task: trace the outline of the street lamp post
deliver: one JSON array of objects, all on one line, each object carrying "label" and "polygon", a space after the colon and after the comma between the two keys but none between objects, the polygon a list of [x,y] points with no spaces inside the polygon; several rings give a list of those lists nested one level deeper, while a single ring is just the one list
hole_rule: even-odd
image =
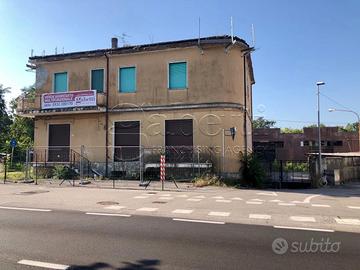
[{"label": "street lamp post", "polygon": [[320,180],[322,180],[323,173],[322,170],[322,153],[321,136],[320,117],[320,86],[325,85],[325,83],[321,81],[320,81],[316,83],[317,87],[317,105],[318,123],[318,140],[319,158],[318,164]]},{"label": "street lamp post", "polygon": [[358,144],[359,142],[358,149],[359,153],[360,151],[360,115],[356,112],[352,110],[339,109],[331,108],[327,110],[330,112],[336,112],[334,111],[347,112],[352,113],[356,115],[358,122]]}]

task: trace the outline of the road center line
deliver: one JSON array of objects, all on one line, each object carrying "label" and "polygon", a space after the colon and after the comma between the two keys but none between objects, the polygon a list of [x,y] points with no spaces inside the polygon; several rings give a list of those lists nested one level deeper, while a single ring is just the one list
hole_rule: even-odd
[{"label": "road center line", "polygon": [[37,261],[27,260],[21,260],[17,262],[19,263],[18,264],[31,266],[43,268],[52,269],[65,270],[69,268],[71,266],[66,265],[50,263]]},{"label": "road center line", "polygon": [[360,206],[346,206],[350,209],[359,209],[360,211]]},{"label": "road center line", "polygon": [[249,218],[252,219],[262,219],[269,220],[271,219],[271,215],[263,214],[249,214]]},{"label": "road center line", "polygon": [[48,209],[44,209],[32,208],[28,208],[16,207],[12,207],[0,206],[0,209],[15,210],[28,211],[45,212],[50,212],[53,210]]},{"label": "road center line", "polygon": [[181,214],[189,214],[193,213],[193,210],[187,209],[177,209],[173,211],[172,212],[172,213]]},{"label": "road center line", "polygon": [[281,229],[299,230],[311,231],[328,232],[334,232],[334,230],[328,229],[313,228],[297,227],[280,226],[273,226],[274,228]]},{"label": "road center line", "polygon": [[225,223],[226,222],[216,221],[200,220],[188,219],[174,218],[171,220],[176,221],[186,222],[199,223],[215,224],[224,225]]},{"label": "road center line", "polygon": [[294,221],[305,222],[316,222],[315,218],[314,217],[302,216],[290,216],[290,219]]},{"label": "road center line", "polygon": [[111,216],[126,217],[131,217],[131,215],[127,214],[122,214],[112,213],[108,213],[92,212],[86,212],[85,214],[89,215],[104,216]]}]

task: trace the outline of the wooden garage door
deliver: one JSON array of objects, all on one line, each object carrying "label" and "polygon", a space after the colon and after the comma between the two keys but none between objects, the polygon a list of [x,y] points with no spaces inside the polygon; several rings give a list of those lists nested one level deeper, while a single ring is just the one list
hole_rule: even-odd
[{"label": "wooden garage door", "polygon": [[53,162],[68,162],[69,160],[70,146],[70,124],[52,124],[50,125],[49,126],[49,142],[48,161]]}]

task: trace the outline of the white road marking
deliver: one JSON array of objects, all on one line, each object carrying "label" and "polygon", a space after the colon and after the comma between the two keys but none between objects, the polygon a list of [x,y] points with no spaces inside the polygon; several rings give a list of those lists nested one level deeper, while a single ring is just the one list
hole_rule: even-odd
[{"label": "white road marking", "polygon": [[335,218],[335,220],[338,224],[349,225],[360,225],[360,220],[358,219],[347,219],[339,218]]},{"label": "white road marking", "polygon": [[69,268],[71,266],[66,265],[50,263],[37,261],[27,260],[21,260],[17,262],[18,264],[31,266],[43,268],[52,269],[65,270]]},{"label": "white road marking", "polygon": [[295,204],[293,203],[278,203],[279,206],[295,206]]},{"label": "white road marking", "polygon": [[294,221],[305,222],[314,222],[316,221],[314,217],[300,216],[290,216],[290,219]]},{"label": "white road marking", "polygon": [[202,199],[206,197],[202,195],[198,195],[200,196],[196,196],[193,198],[201,198]]},{"label": "white road marking", "polygon": [[216,196],[211,198],[215,199],[224,199],[224,197],[222,196]]},{"label": "white road marking", "polygon": [[104,207],[104,209],[115,210],[120,210],[126,208],[125,206],[113,205],[109,206]]},{"label": "white road marking", "polygon": [[251,199],[251,201],[253,201],[264,202],[264,200],[260,199],[256,199],[258,198],[255,199]]},{"label": "white road marking", "polygon": [[136,199],[145,199],[149,197],[147,196],[136,196],[132,198]]},{"label": "white road marking", "polygon": [[359,209],[360,211],[360,206],[346,206],[350,209]]},{"label": "white road marking", "polygon": [[261,214],[249,214],[249,218],[252,219],[262,219],[269,220],[271,219],[271,215]]},{"label": "white road marking", "polygon": [[152,208],[142,207],[144,208],[139,208],[135,210],[138,211],[142,211],[149,212],[153,212],[158,210],[158,208]]},{"label": "white road marking", "polygon": [[263,202],[253,201],[246,201],[246,204],[250,204],[259,205],[263,204]]},{"label": "white road marking", "polygon": [[172,200],[175,198],[171,197],[160,197],[157,199],[162,200]]},{"label": "white road marking", "polygon": [[227,217],[231,214],[228,212],[209,212],[208,215],[211,216],[216,216]]},{"label": "white road marking", "polygon": [[110,216],[125,217],[131,217],[131,215],[127,214],[123,214],[111,213],[107,213],[91,212],[86,212],[87,215],[105,216]]},{"label": "white road marking", "polygon": [[189,214],[193,213],[194,210],[186,209],[177,209],[173,211],[172,212],[172,213],[181,214]]},{"label": "white road marking", "polygon": [[329,232],[334,232],[334,230],[329,229],[313,228],[297,227],[281,226],[273,226],[274,228],[283,229],[299,230],[312,231]]},{"label": "white road marking", "polygon": [[311,206],[315,207],[319,207],[328,208],[330,207],[330,205],[320,204],[311,204]]},{"label": "white road marking", "polygon": [[181,194],[183,195],[178,195],[175,197],[184,198],[188,197],[188,195],[183,194]]},{"label": "white road marking", "polygon": [[226,222],[216,221],[201,220],[185,219],[177,218],[173,218],[174,221],[190,222],[195,223],[202,223],[213,224],[217,224],[224,225],[225,223]]},{"label": "white road marking", "polygon": [[279,196],[274,192],[260,192],[255,194],[259,195],[272,196]]},{"label": "white road marking", "polygon": [[269,200],[269,202],[283,202],[283,201],[276,199],[274,200]]},{"label": "white road marking", "polygon": [[170,194],[161,194],[161,196],[166,197],[173,196]]},{"label": "white road marking", "polygon": [[217,202],[226,203],[230,203],[231,201],[232,200],[219,199],[215,201]]},{"label": "white road marking", "polygon": [[321,195],[311,195],[313,196],[308,196],[308,197],[304,199],[303,203],[310,203],[311,199],[315,198],[316,197],[317,197]]},{"label": "white road marking", "polygon": [[189,201],[198,202],[202,200],[202,199],[193,198],[190,198],[186,200]]},{"label": "white road marking", "polygon": [[238,201],[243,200],[242,198],[238,197],[234,197],[230,199],[233,200],[240,200]]},{"label": "white road marking", "polygon": [[15,210],[28,211],[45,212],[50,212],[53,210],[48,209],[44,209],[32,208],[28,208],[16,207],[12,207],[0,206],[0,209]]}]

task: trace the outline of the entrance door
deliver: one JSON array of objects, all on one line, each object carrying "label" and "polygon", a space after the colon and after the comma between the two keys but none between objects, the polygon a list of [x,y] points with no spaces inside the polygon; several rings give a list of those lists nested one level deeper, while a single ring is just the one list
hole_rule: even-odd
[{"label": "entrance door", "polygon": [[51,162],[69,162],[70,146],[70,124],[53,124],[49,125],[49,142],[48,161]]},{"label": "entrance door", "polygon": [[182,162],[191,162],[193,158],[193,119],[181,119],[179,120],[165,120],[165,132],[166,158],[168,162],[175,162],[173,163]]}]

